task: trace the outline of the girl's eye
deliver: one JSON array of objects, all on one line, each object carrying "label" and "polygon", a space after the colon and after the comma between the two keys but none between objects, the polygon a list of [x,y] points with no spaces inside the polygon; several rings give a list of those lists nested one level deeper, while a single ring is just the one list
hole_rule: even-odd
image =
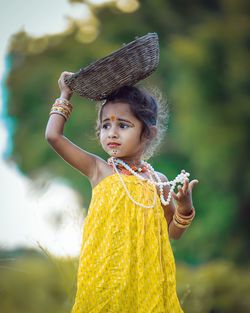
[{"label": "girl's eye", "polygon": [[103,129],[108,129],[109,125],[108,123],[104,124],[102,126]]},{"label": "girl's eye", "polygon": [[129,125],[122,123],[120,123],[120,127],[124,129],[128,128],[129,126]]},{"label": "girl's eye", "polygon": [[[111,127],[110,123],[105,123],[102,125],[102,129],[109,129]],[[119,127],[123,129],[125,129],[129,127],[130,126],[124,123],[119,123]]]}]

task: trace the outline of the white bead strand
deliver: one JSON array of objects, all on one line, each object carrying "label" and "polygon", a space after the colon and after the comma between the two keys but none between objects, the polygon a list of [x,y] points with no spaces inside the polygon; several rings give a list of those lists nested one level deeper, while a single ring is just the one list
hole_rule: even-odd
[{"label": "white bead strand", "polygon": [[[119,176],[127,192],[128,193],[128,191],[116,167],[116,165],[120,164],[125,168],[132,174],[138,178],[144,181],[146,180],[150,183],[154,185],[159,187],[160,193],[160,199],[162,204],[167,206],[170,202],[172,194],[176,186],[176,184],[181,184],[183,185],[185,181],[190,175],[189,173],[184,170],[182,170],[180,174],[176,176],[174,180],[166,182],[162,182],[158,174],[148,162],[142,161],[143,165],[147,167],[150,178],[151,179],[148,179],[135,172],[129,165],[122,160],[112,157],[108,160],[109,164],[112,163],[115,170]],[[168,185],[170,188],[167,200],[165,200],[164,196],[163,187]],[[132,197],[128,194],[129,196],[131,200],[135,203],[141,205],[134,200],[132,200]],[[153,173],[157,181],[154,180],[151,173]],[[142,205],[141,206],[146,207]]]},{"label": "white bead strand", "polygon": [[[147,209],[152,208],[154,208],[156,204],[157,195],[157,191],[155,189],[154,193],[154,197],[153,204],[151,205],[145,205],[138,202],[134,199],[133,198],[130,194],[123,179],[122,178],[117,168],[113,158],[111,160],[113,164],[113,166],[120,179],[121,182],[128,196],[133,203],[135,203],[135,204]],[[133,171],[132,168],[131,170]]]},{"label": "white bead strand", "polygon": [[[157,180],[158,180],[158,184],[160,191],[160,199],[163,205],[167,205],[170,203],[171,197],[177,183],[184,184],[185,179],[187,179],[190,175],[190,173],[186,172],[184,171],[186,170],[182,170],[180,174],[176,176],[177,177],[173,180],[168,182],[161,182],[161,180],[158,174],[148,162],[143,161],[143,164],[147,166],[154,174]],[[163,187],[164,185],[168,185],[171,186],[168,195],[167,202],[164,198],[163,191]]]}]

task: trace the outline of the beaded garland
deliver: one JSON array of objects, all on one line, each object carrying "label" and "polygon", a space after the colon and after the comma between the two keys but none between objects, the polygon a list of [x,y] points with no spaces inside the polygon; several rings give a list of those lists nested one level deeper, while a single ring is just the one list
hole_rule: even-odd
[{"label": "beaded garland", "polygon": [[[131,174],[144,181],[146,180],[150,183],[154,185],[159,187],[160,193],[160,199],[162,204],[167,206],[170,202],[171,198],[171,194],[174,190],[177,184],[182,184],[183,186],[185,179],[186,179],[191,175],[183,169],[180,174],[176,176],[174,180],[166,182],[162,182],[161,179],[158,174],[153,168],[150,164],[145,161],[142,161],[142,163],[143,167],[137,169],[134,165],[133,168],[128,164],[122,160],[117,158],[112,157],[108,159],[108,164],[112,166],[119,176],[128,195],[131,200],[135,203],[143,207],[145,207],[144,205],[140,204],[133,199],[126,188],[121,176],[119,174],[118,168],[123,168],[122,174],[123,173],[127,173],[128,172]],[[170,191],[169,191],[167,200],[165,200],[163,193],[163,189],[166,185],[170,186]],[[149,179],[145,178],[136,172],[142,172],[142,168],[149,173]],[[155,176],[156,180],[157,181],[154,180],[153,175]],[[126,172],[123,171],[126,170]]]},{"label": "beaded garland", "polygon": [[[125,168],[124,167],[122,164],[116,164],[117,168],[119,169],[122,174],[131,175],[133,175],[130,171]],[[134,170],[136,172],[145,172],[147,171],[147,167],[146,166],[140,167],[139,168],[134,165],[130,166],[132,170]]]},{"label": "beaded garland", "polygon": [[[156,204],[157,194],[156,187],[154,190],[154,197],[153,204],[151,205],[145,205],[138,202],[134,199],[133,198],[129,192],[123,179],[118,170],[115,162],[113,157],[111,157],[108,161],[109,164],[113,167],[115,171],[118,175],[121,182],[128,196],[133,203],[147,209],[154,208]],[[131,169],[134,173],[136,173],[135,171]],[[129,165],[128,167],[130,168]],[[144,178],[143,180],[145,180]]]}]

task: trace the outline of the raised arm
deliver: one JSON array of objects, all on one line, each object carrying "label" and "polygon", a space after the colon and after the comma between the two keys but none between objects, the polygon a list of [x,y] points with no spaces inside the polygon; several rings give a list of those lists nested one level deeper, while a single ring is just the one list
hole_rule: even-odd
[{"label": "raised arm", "polygon": [[[89,178],[90,182],[92,182],[97,174],[99,163],[105,162],[100,158],[82,149],[73,143],[63,135],[64,127],[66,120],[62,115],[56,114],[51,114],[48,121],[45,133],[45,138],[56,152],[69,164],[76,169]],[[61,92],[60,98],[63,98],[67,100],[71,100],[72,92],[69,88],[64,82],[64,78],[66,75],[73,74],[70,72],[63,72],[59,78],[58,82]]]}]

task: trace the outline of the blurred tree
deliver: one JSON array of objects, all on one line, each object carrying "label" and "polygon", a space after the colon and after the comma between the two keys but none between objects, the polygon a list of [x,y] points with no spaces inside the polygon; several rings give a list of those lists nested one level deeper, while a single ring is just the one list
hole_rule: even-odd
[{"label": "blurred tree", "polygon": [[[87,205],[90,198],[90,187],[86,179],[58,159],[57,155],[50,149],[43,137],[52,100],[60,93],[56,81],[63,70],[75,71],[95,60],[106,55],[137,36],[154,31],[159,34],[161,52],[159,69],[144,83],[158,86],[167,95],[171,116],[168,134],[159,154],[152,160],[152,165],[156,164],[158,170],[164,172],[171,180],[183,167],[201,181],[194,193],[194,203],[197,210],[197,216],[191,227],[179,242],[172,242],[177,257],[193,263],[201,262],[217,257],[227,257],[239,262],[245,262],[249,257],[249,245],[246,239],[248,232],[249,209],[250,204],[247,188],[250,181],[250,170],[248,166],[249,104],[248,52],[249,44],[249,2],[245,0],[185,1],[161,0],[155,1],[143,0],[131,11],[118,6],[116,1],[100,6],[90,6],[93,14],[87,24],[73,20],[64,34],[34,38],[21,31],[13,37],[10,47],[9,56],[11,67],[7,82],[9,90],[8,113],[16,122],[13,137],[13,150],[8,158],[17,162],[23,172],[32,177],[57,175],[67,180],[85,196]],[[93,102],[74,96],[75,112],[66,126],[65,134],[82,148],[107,158],[96,141],[94,129],[96,116]],[[96,41],[94,34],[99,34]]]}]

